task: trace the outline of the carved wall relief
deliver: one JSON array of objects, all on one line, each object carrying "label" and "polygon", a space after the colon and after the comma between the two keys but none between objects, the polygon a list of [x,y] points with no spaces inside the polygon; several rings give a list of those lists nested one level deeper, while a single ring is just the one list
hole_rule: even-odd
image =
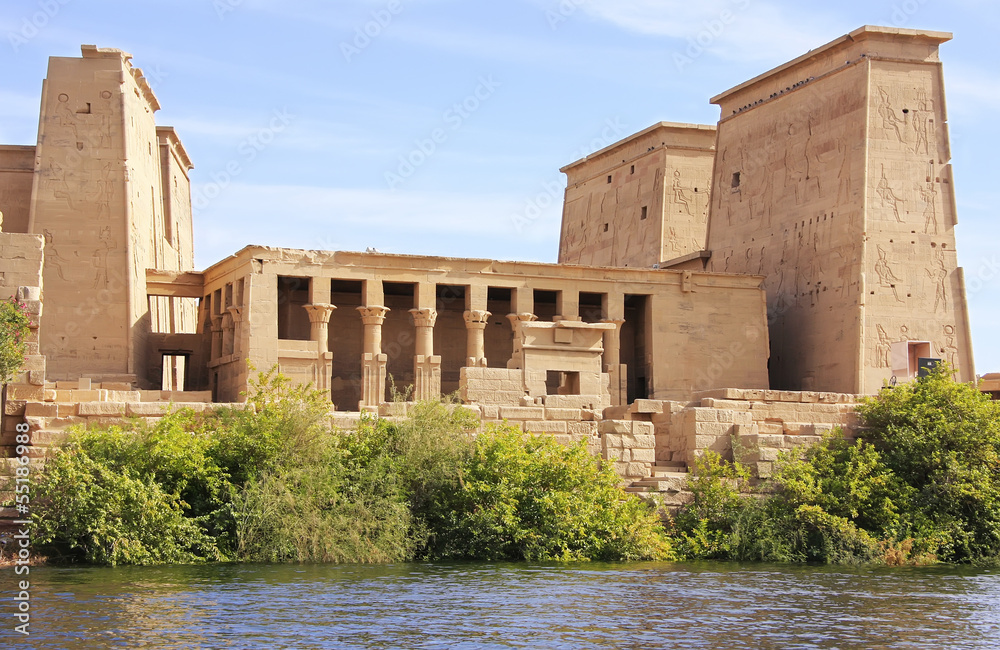
[{"label": "carved wall relief", "polygon": [[925,271],[935,285],[935,303],[933,309],[935,312],[947,309],[948,304],[947,281],[949,274],[942,259],[938,259]]},{"label": "carved wall relief", "polygon": [[884,288],[890,288],[897,302],[905,302],[900,298],[897,286],[901,281],[894,273],[891,268],[887,259],[887,252],[880,246],[878,246],[878,252],[879,258],[875,265],[875,271],[878,276],[880,286]]},{"label": "carved wall relief", "polygon": [[883,167],[882,175],[877,187],[876,191],[881,200],[882,207],[892,210],[897,222],[902,223],[903,221],[900,215],[902,200],[895,195],[889,183]]},{"label": "carved wall relief", "polygon": [[888,134],[893,134],[900,143],[905,144],[909,142],[904,119],[900,117],[892,106],[889,92],[884,87],[878,87],[879,97],[880,97],[877,112],[880,119],[883,130]]},{"label": "carved wall relief", "polygon": [[939,347],[941,358],[945,360],[952,368],[957,369],[958,365],[957,355],[959,350],[955,344],[956,328],[950,324],[943,327],[945,339],[945,343]]},{"label": "carved wall relief", "polygon": [[938,224],[936,210],[936,201],[937,189],[934,182],[930,181],[919,189],[921,197],[925,204],[924,215],[924,222],[925,234],[931,234],[931,228],[933,228],[933,234],[938,234]]},{"label": "carved wall relief", "polygon": [[873,366],[881,368],[891,368],[891,349],[892,341],[884,328],[881,324],[876,324],[878,339],[875,345],[876,351],[876,360]]},{"label": "carved wall relief", "polygon": [[64,276],[63,265],[69,262],[61,257],[57,249],[53,244],[54,238],[50,230],[44,229],[43,235],[45,242],[44,266],[49,267],[53,267],[61,280],[66,281]]}]

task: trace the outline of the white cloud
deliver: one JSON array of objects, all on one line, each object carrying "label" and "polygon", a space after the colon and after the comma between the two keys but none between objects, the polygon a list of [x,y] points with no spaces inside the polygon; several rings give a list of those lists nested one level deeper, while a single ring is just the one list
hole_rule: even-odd
[{"label": "white cloud", "polygon": [[851,29],[850,25],[823,15],[810,6],[809,12],[800,12],[786,6],[752,0],[632,0],[586,0],[579,8],[588,15],[637,33],[679,39],[688,44],[694,43],[717,56],[729,60],[785,60],[799,55]]}]

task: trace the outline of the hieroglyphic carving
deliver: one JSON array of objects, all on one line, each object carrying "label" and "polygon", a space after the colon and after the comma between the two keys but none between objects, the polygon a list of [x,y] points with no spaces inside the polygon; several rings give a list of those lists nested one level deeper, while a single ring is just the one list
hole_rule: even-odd
[{"label": "hieroglyphic carving", "polygon": [[878,246],[878,252],[879,258],[875,265],[875,271],[878,276],[880,285],[884,288],[890,288],[898,302],[905,302],[900,297],[896,285],[901,281],[893,272],[889,264],[886,251],[880,246]]},{"label": "hieroglyphic carving", "polygon": [[935,282],[935,302],[933,310],[936,312],[940,309],[947,309],[948,303],[947,284],[947,280],[949,273],[943,261],[940,258],[935,260],[931,267],[926,270],[927,275]]},{"label": "hieroglyphic carving", "polygon": [[958,348],[955,344],[955,340],[956,330],[954,326],[949,324],[944,326],[945,344],[939,347],[941,357],[954,369],[958,368],[957,358]]}]

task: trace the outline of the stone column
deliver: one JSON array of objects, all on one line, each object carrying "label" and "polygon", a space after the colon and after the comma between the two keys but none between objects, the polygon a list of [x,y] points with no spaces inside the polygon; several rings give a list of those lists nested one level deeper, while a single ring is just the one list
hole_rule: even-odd
[{"label": "stone column", "polygon": [[602,323],[610,323],[615,325],[615,330],[606,330],[603,337],[604,355],[604,372],[608,374],[610,379],[610,388],[611,404],[615,406],[627,404],[627,373],[624,366],[620,362],[620,351],[621,327],[626,321],[622,318],[606,318],[601,320]]},{"label": "stone column", "polygon": [[433,330],[438,313],[434,308],[415,309],[410,310],[416,330],[415,355],[414,362],[415,392],[414,399],[421,401],[435,401],[440,398],[441,390],[441,357],[433,354]]},{"label": "stone column", "polygon": [[467,328],[467,367],[487,367],[487,360],[485,356],[485,328],[491,315],[490,311],[482,310],[465,310],[464,317]]},{"label": "stone column", "polygon": [[523,340],[520,325],[524,322],[532,322],[537,320],[536,314],[525,312],[508,314],[507,317],[511,324],[513,332],[513,352],[511,360],[507,364],[508,369],[513,369],[524,368],[523,357]]},{"label": "stone column", "polygon": [[222,323],[223,317],[220,313],[211,317],[211,360],[216,360],[222,356],[223,344],[223,325]]},{"label": "stone column", "polygon": [[231,308],[226,308],[226,312],[222,316],[222,355],[227,356],[232,355],[234,351],[234,339],[235,327],[233,315],[229,310]]},{"label": "stone column", "polygon": [[240,345],[243,327],[243,307],[233,306],[227,308],[233,329],[232,333],[231,350],[231,354],[242,354],[242,350]]},{"label": "stone column", "polygon": [[362,357],[362,393],[359,410],[376,410],[385,398],[387,355],[381,353],[382,327],[386,314],[390,311],[388,307],[375,305],[356,308],[361,314],[364,325],[364,351]]},{"label": "stone column", "polygon": [[316,387],[321,390],[330,390],[332,377],[332,354],[329,349],[329,320],[336,306],[326,303],[315,303],[304,306],[309,316],[311,327],[311,340],[317,343],[318,356],[315,369],[316,381]]},{"label": "stone column", "polygon": [[579,314],[579,291],[565,289],[559,291],[557,295],[557,314],[553,319],[554,323],[562,320],[577,321],[582,320]]},{"label": "stone column", "polygon": [[311,325],[311,333],[310,338],[318,343],[318,350],[321,355],[329,352],[329,321],[336,306],[326,303],[317,303],[315,304],[304,305],[309,317]]}]

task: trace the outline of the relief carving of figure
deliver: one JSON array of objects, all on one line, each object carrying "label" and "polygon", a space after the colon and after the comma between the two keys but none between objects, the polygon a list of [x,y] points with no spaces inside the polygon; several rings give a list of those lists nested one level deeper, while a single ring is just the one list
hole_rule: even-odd
[{"label": "relief carving of figure", "polygon": [[94,267],[96,271],[93,289],[103,288],[107,288],[108,284],[108,256],[114,242],[111,239],[111,231],[109,226],[104,226],[100,233],[100,247],[94,251],[92,258]]},{"label": "relief carving of figure", "polygon": [[69,262],[60,256],[57,249],[53,245],[54,238],[50,230],[44,228],[43,235],[45,243],[44,265],[53,267],[61,280],[66,281],[63,271],[63,265]]},{"label": "relief carving of figure", "polygon": [[933,117],[934,113],[934,106],[933,101],[927,98],[925,91],[919,90],[917,97],[917,104],[918,108],[915,112],[913,119],[913,126],[916,136],[913,149],[914,153],[920,154],[923,147],[923,153],[929,155],[930,150],[933,145],[934,129]]},{"label": "relief carving of figure", "polygon": [[681,174],[680,170],[674,170],[674,178],[672,186],[674,202],[683,207],[687,214],[693,216],[693,214],[689,198],[685,196],[686,189],[681,186]]},{"label": "relief carving of figure", "polygon": [[808,139],[803,140],[801,136],[805,133],[803,129],[793,123],[788,125],[784,164],[786,172],[785,181],[785,190],[792,186],[795,205],[801,204],[804,198],[804,186],[808,172],[808,162],[806,151],[808,144]]},{"label": "relief carving of figure", "polygon": [[940,307],[946,309],[948,304],[947,293],[947,280],[949,275],[948,271],[945,267],[944,262],[940,259],[936,259],[932,268],[926,269],[927,275],[935,282],[935,297],[934,312],[938,311]]},{"label": "relief carving of figure", "polygon": [[882,121],[882,127],[888,132],[894,133],[900,143],[906,143],[907,139],[905,135],[905,123],[903,119],[898,116],[892,107],[889,93],[883,88],[879,88],[880,101],[877,112]]},{"label": "relief carving of figure", "polygon": [[892,342],[889,336],[880,323],[877,327],[878,341],[876,344],[876,367],[887,368],[891,368],[891,346]]},{"label": "relief carving of figure", "polygon": [[881,200],[883,207],[892,209],[894,215],[897,222],[902,223],[903,221],[900,215],[900,204],[902,200],[894,194],[883,169],[882,177],[878,184],[876,191]]},{"label": "relief carving of figure", "polygon": [[920,194],[922,199],[925,203],[924,215],[925,219],[925,234],[929,234],[933,226],[933,234],[938,234],[938,224],[936,212],[936,198],[937,190],[933,182],[928,182],[924,187],[920,188]]},{"label": "relief carving of figure", "polygon": [[895,276],[887,260],[887,252],[879,245],[878,250],[879,259],[875,265],[875,271],[878,276],[880,285],[885,288],[891,288],[897,302],[904,302],[900,297],[896,286],[901,280]]}]

